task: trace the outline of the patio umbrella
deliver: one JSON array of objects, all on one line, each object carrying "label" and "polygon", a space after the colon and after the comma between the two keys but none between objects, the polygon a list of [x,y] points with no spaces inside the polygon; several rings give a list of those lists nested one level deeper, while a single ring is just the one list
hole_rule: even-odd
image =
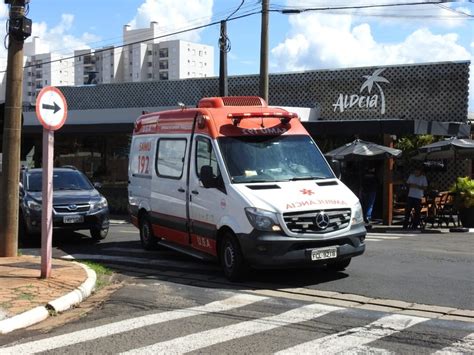
[{"label": "patio umbrella", "polygon": [[364,141],[357,139],[352,142],[346,144],[329,152],[325,153],[325,156],[337,160],[356,160],[377,159],[381,159],[395,157],[399,157],[403,151],[388,147],[371,142]]},{"label": "patio umbrella", "polygon": [[420,147],[418,150],[419,154],[414,158],[418,160],[431,159],[435,160],[440,159],[474,158],[474,140],[470,139],[462,139],[453,137],[449,139],[444,140]]}]

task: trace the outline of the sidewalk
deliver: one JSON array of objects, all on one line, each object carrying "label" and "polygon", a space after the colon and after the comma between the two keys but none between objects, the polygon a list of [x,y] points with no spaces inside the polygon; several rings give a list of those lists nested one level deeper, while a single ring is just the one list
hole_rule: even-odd
[{"label": "sidewalk", "polygon": [[26,327],[46,319],[49,315],[66,310],[89,296],[95,286],[96,276],[94,272],[86,266],[78,263],[55,259],[52,259],[52,268],[51,277],[47,279],[40,279],[41,261],[40,257],[32,256],[21,256],[17,257],[0,257],[0,334],[4,334],[14,330]]}]

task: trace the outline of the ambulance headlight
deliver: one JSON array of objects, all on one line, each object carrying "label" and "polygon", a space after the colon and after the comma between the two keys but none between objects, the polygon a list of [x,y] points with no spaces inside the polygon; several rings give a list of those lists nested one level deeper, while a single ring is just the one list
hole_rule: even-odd
[{"label": "ambulance headlight", "polygon": [[354,211],[352,219],[352,224],[360,224],[364,223],[363,213],[361,204],[359,203],[361,202],[357,202],[354,207]]},{"label": "ambulance headlight", "polygon": [[262,231],[281,231],[276,213],[252,207],[247,207],[249,208],[245,208],[245,212],[250,223],[255,229]]}]

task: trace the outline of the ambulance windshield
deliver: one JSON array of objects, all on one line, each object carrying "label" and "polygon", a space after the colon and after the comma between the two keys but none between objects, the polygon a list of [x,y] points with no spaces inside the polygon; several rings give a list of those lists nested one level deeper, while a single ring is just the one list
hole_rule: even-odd
[{"label": "ambulance windshield", "polygon": [[305,135],[292,135],[280,136],[254,136],[222,137],[218,139],[221,152],[231,179],[235,183],[269,182],[303,180],[327,179],[335,177],[326,161],[317,147],[310,137]]}]

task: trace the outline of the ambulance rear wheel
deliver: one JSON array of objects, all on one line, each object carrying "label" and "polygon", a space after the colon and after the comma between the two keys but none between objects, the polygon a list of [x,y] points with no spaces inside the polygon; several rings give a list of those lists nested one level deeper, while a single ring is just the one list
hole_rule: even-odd
[{"label": "ambulance rear wheel", "polygon": [[242,279],[248,271],[248,267],[243,256],[240,246],[235,236],[232,233],[228,232],[223,236],[220,246],[219,254],[220,260],[225,276],[231,281],[238,281]]},{"label": "ambulance rear wheel", "polygon": [[157,239],[154,235],[153,230],[151,224],[147,215],[145,215],[140,218],[140,239],[142,247],[146,250],[155,250],[157,247]]}]

